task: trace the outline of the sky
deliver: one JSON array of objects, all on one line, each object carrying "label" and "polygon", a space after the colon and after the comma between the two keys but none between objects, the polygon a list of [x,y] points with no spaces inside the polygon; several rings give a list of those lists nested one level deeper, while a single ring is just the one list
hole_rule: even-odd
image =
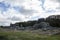
[{"label": "sky", "polygon": [[60,15],[60,0],[0,0],[0,25],[6,26],[10,25],[10,23],[23,22],[24,21],[33,20],[37,20],[39,18],[45,18],[51,15]]}]

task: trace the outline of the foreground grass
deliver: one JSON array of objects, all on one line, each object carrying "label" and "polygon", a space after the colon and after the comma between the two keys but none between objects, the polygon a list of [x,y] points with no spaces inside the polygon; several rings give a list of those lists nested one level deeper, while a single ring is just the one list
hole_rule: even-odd
[{"label": "foreground grass", "polygon": [[60,35],[54,35],[50,36],[46,35],[34,34],[35,33],[21,31],[22,32],[0,32],[0,40],[60,40]]}]

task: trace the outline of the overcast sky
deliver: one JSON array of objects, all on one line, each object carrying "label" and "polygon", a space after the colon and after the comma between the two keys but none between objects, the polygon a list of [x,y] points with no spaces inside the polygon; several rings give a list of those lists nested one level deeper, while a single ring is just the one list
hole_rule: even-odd
[{"label": "overcast sky", "polygon": [[45,18],[51,15],[60,15],[60,0],[0,0],[0,25],[10,25],[8,24],[18,22],[30,20],[35,20],[39,18],[43,18],[44,17]]}]

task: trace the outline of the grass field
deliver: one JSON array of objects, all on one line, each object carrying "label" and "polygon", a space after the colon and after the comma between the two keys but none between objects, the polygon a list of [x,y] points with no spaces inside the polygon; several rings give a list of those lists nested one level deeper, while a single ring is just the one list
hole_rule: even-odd
[{"label": "grass field", "polygon": [[58,35],[49,35],[51,36],[47,35],[35,34],[36,33],[26,32],[23,31],[19,32],[15,32],[11,31],[13,32],[0,32],[0,40],[60,40],[60,34]]}]

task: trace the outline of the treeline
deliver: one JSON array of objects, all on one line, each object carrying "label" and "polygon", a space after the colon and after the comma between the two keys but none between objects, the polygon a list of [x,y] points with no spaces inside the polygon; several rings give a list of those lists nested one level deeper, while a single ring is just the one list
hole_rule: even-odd
[{"label": "treeline", "polygon": [[16,23],[14,24],[21,27],[22,25],[23,27],[32,26],[37,23],[36,19],[35,21],[33,21],[21,22]]},{"label": "treeline", "polygon": [[15,23],[15,25],[20,26],[20,27],[23,26],[23,27],[32,26],[39,23],[43,22],[47,22],[51,25],[49,26],[56,27],[60,27],[60,15],[52,15],[46,18],[41,18],[37,20],[32,21],[22,22]]}]

